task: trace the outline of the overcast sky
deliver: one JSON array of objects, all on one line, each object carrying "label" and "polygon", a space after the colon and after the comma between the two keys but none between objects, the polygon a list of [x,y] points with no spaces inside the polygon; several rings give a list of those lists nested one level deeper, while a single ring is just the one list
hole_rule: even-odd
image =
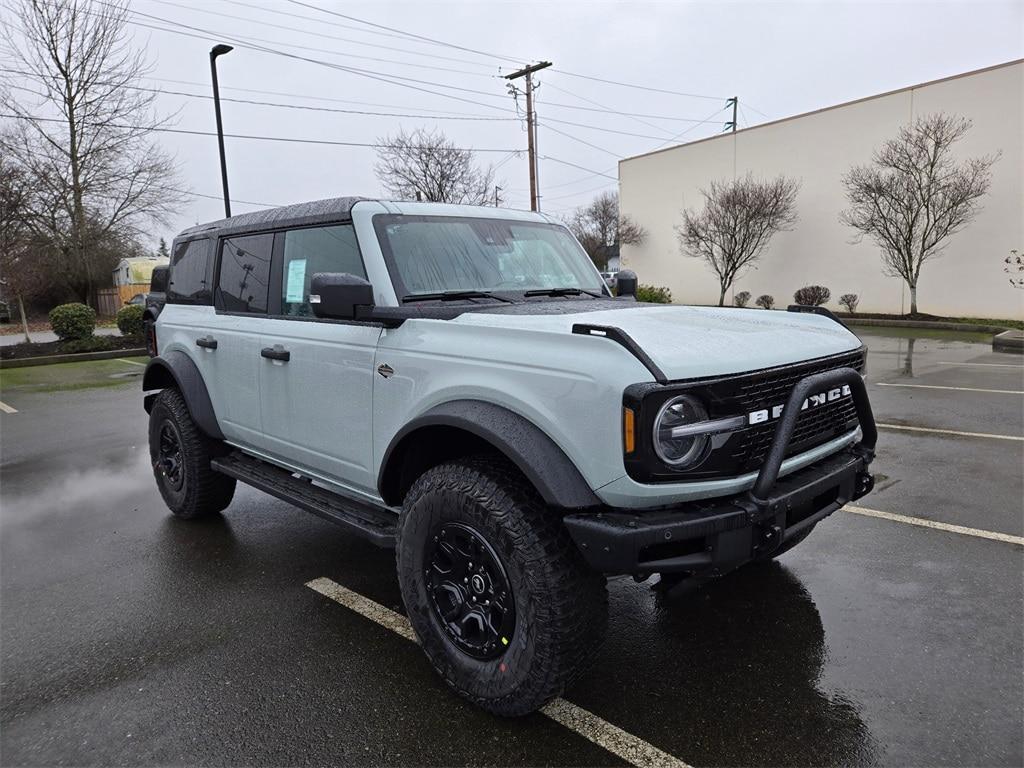
[{"label": "overcast sky", "polygon": [[[1024,2],[756,3],[702,2],[357,2],[266,0],[132,0],[134,34],[154,64],[149,86],[209,97],[208,50],[216,42],[256,44],[334,66],[239,47],[219,60],[222,98],[273,102],[325,109],[403,113],[412,117],[379,116],[223,102],[225,133],[368,143],[400,128],[441,128],[457,145],[479,149],[479,161],[494,164],[509,207],[529,208],[525,132],[501,74],[540,59],[555,65],[538,76],[540,176],[543,210],[561,215],[615,184],[617,159],[718,133],[729,116],[724,99],[739,96],[741,127],[1019,58],[1024,50]],[[276,205],[340,195],[379,195],[372,148],[227,139],[227,154],[234,213],[255,208],[243,201]],[[179,158],[183,183],[198,195],[163,234],[222,216],[216,141],[214,137],[164,134],[161,142]],[[179,109],[178,129],[215,130],[211,100],[162,93],[157,105],[167,112]],[[324,9],[472,50],[428,43],[327,13]],[[687,96],[619,86],[588,77],[695,95]]]}]

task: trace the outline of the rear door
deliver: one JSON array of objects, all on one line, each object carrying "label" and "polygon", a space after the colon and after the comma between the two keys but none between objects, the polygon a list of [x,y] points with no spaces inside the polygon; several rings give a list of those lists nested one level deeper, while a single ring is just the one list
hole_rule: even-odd
[{"label": "rear door", "polygon": [[259,384],[259,373],[265,360],[261,355],[261,334],[267,319],[270,299],[271,266],[274,238],[273,232],[221,238],[218,244],[219,254],[214,294],[215,311],[208,319],[206,326],[198,329],[196,357],[209,391],[222,431],[232,443],[265,451],[266,443],[262,430]]},{"label": "rear door", "polygon": [[372,471],[372,389],[374,382],[374,357],[382,328],[372,323],[316,319],[309,304],[310,279],[315,272],[346,272],[365,278],[366,274],[352,224],[341,224],[293,229],[278,233],[271,303],[279,305],[279,314],[264,321],[261,344],[265,348],[278,351],[283,359],[263,359],[260,369],[262,427],[269,451],[283,462],[349,488],[376,496],[376,480]]}]

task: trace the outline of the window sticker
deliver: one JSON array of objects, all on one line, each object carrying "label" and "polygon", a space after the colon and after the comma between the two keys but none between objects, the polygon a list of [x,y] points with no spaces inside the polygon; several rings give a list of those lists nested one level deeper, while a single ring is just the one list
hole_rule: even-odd
[{"label": "window sticker", "polygon": [[305,299],[305,283],[306,259],[296,259],[289,262],[288,269],[285,301],[288,303],[303,303]]}]

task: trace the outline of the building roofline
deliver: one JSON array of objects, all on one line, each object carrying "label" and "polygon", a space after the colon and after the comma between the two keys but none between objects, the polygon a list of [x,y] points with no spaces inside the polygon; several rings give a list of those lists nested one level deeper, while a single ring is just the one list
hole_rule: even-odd
[{"label": "building roofline", "polygon": [[620,159],[619,164],[694,145],[705,142],[730,138],[739,133],[747,132],[833,110],[864,102],[918,89],[933,85],[976,75],[995,70],[1024,64],[1024,57],[1009,61],[908,86],[824,107],[762,123],[732,132],[721,134],[662,148]]}]

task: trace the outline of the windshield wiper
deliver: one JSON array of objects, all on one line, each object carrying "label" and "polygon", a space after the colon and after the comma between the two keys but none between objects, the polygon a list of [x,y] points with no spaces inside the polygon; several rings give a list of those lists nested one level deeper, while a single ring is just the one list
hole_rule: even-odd
[{"label": "windshield wiper", "polygon": [[403,303],[434,300],[445,301],[464,299],[483,298],[489,298],[508,303],[515,303],[507,298],[496,295],[488,291],[474,290],[453,290],[448,291],[429,293],[411,294],[402,297]]},{"label": "windshield wiper", "polygon": [[585,294],[597,298],[607,298],[602,294],[587,290],[574,287],[565,287],[561,288],[554,288],[529,290],[524,292],[524,297],[539,296],[549,296],[553,297],[568,296],[575,296]]}]

